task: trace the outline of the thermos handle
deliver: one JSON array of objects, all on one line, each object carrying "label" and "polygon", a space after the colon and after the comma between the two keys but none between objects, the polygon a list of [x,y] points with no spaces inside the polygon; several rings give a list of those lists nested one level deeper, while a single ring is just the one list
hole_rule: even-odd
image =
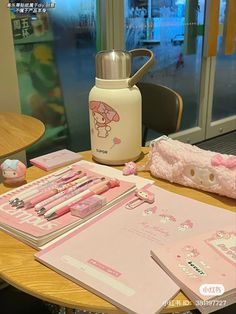
[{"label": "thermos handle", "polygon": [[142,49],[136,49],[129,51],[131,53],[132,57],[142,56],[146,56],[150,57],[148,61],[128,80],[128,86],[131,87],[135,85],[148,70],[153,64],[155,59],[154,55],[152,51],[148,49],[144,49],[140,48]]}]

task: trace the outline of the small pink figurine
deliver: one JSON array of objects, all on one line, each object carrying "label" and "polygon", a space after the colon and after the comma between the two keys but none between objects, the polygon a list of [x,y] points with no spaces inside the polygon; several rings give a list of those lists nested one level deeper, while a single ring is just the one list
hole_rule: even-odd
[{"label": "small pink figurine", "polygon": [[137,174],[137,165],[132,161],[130,162],[125,163],[125,167],[123,169],[123,175],[126,175]]},{"label": "small pink figurine", "polygon": [[26,168],[26,167],[22,162],[18,160],[14,160],[6,159],[1,165],[2,175],[4,180],[4,184],[9,185],[19,185],[25,182]]}]

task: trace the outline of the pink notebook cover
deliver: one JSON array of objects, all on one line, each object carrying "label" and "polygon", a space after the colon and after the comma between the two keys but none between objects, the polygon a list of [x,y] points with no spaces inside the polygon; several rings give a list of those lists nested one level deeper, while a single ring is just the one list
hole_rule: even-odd
[{"label": "pink notebook cover", "polygon": [[[132,210],[125,209],[125,204],[133,198],[133,194],[128,196],[122,203],[116,205],[73,233],[37,254],[36,259],[76,282],[96,293],[126,311],[132,313],[147,314],[156,313],[178,292],[178,288],[155,262],[150,257],[150,250],[156,247],[164,247],[206,231],[210,229],[219,228],[224,224],[230,223],[234,217],[233,213],[220,208],[208,205],[167,191],[152,185],[147,189],[155,194],[155,202],[151,204],[144,204]],[[214,218],[209,226],[206,216]]]},{"label": "pink notebook cover", "polygon": [[[33,208],[27,210],[23,208],[17,210],[17,209],[9,205],[9,199],[18,193],[29,190],[29,188],[36,187],[44,182],[46,177],[54,176],[52,175],[47,176],[20,187],[9,193],[9,192],[0,196],[0,227],[2,226],[5,230],[9,229],[13,233],[17,234],[18,233],[25,234],[28,238],[28,239],[32,238],[41,245],[48,241],[40,241],[40,239],[50,237],[50,240],[52,234],[56,232],[60,234],[60,230],[67,227],[71,225],[73,226],[83,222],[87,219],[87,217],[83,219],[73,216],[69,213],[66,214],[56,219],[51,221],[47,221],[43,216],[38,216]],[[120,181],[120,186],[103,193],[108,203],[112,202],[136,186],[134,185],[136,184],[121,180]],[[102,177],[102,175],[88,169],[89,168],[82,167],[78,165],[72,169],[83,170],[88,176],[92,175],[98,177]]]},{"label": "pink notebook cover", "polygon": [[[223,293],[228,294],[234,292],[234,297],[236,290],[236,237],[235,224],[226,226],[222,224],[222,226],[211,231],[194,237],[189,237],[183,241],[176,242],[165,246],[156,246],[152,251],[152,255],[159,264],[164,266],[164,269],[179,282],[181,289],[191,298],[195,298],[194,302],[197,306],[202,304],[198,300],[208,300],[222,296]],[[226,302],[218,305],[218,309],[223,306],[227,306],[227,296],[220,298]],[[210,285],[215,290],[209,290]]]},{"label": "pink notebook cover", "polygon": [[73,163],[82,159],[82,156],[78,153],[76,153],[66,149],[62,149],[55,152],[40,156],[30,160],[30,163],[46,171],[47,171]]},{"label": "pink notebook cover", "polygon": [[[110,209],[94,219],[71,235],[37,254],[35,258],[76,282],[88,288],[93,292],[113,303],[116,306],[129,313],[149,314],[154,313],[158,313],[165,305],[164,301],[168,300],[178,293],[179,289],[177,285],[169,278],[161,268],[156,267],[155,263],[150,257],[150,249],[152,246],[152,240],[139,234],[142,228],[141,223],[146,220],[142,215],[138,207],[135,211],[125,210],[124,205],[133,198],[133,193],[119,204],[114,206]],[[132,228],[137,228],[136,233]]]}]

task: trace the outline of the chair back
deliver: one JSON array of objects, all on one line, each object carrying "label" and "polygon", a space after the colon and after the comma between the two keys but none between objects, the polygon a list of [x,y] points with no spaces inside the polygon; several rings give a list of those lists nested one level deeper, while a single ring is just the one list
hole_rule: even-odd
[{"label": "chair back", "polygon": [[145,83],[141,82],[136,84],[140,90],[142,97],[142,124],[145,126],[143,140],[143,146],[146,142],[147,132],[149,128],[159,133],[167,135],[176,132],[180,127],[182,117],[183,105],[182,97],[178,93],[171,89],[167,87],[150,83]]}]

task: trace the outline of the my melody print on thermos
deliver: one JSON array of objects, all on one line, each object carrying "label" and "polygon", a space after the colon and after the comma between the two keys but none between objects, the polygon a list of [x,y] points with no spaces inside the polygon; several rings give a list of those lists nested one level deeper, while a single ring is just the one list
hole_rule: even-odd
[{"label": "my melody print on thermos", "polygon": [[[142,98],[139,89],[135,85],[148,70],[154,62],[154,56],[151,50],[145,49],[135,49],[129,52],[112,50],[99,52],[96,57],[96,83],[90,92],[89,97],[90,133],[91,139],[91,147],[93,159],[101,163],[111,165],[121,165],[129,161],[137,160],[140,156],[141,150],[142,120],[141,114]],[[149,57],[148,61],[130,78],[132,58],[137,56],[145,56]]]}]

